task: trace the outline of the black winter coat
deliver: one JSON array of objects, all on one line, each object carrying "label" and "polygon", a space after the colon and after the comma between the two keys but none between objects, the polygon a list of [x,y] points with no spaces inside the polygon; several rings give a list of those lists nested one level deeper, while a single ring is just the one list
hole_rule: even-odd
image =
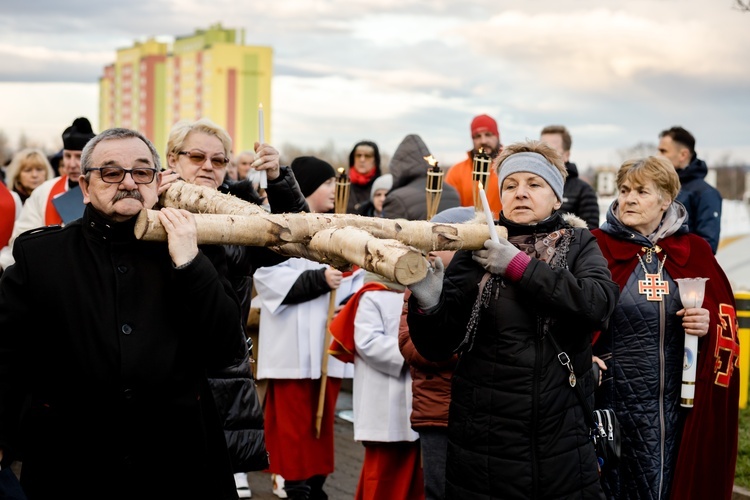
[{"label": "black winter coat", "polygon": [[238,332],[239,305],[232,289],[202,252],[184,268],[174,269],[166,243],[136,241],[133,233],[135,218],[122,223],[111,223],[88,205],[82,218],[63,227],[44,228],[25,233],[14,244],[15,264],[7,269],[0,281],[0,446],[4,451],[3,467],[13,458],[23,460],[21,481],[30,499],[57,499],[66,494],[77,499],[237,498],[224,437],[205,371],[231,364],[242,345]]},{"label": "black winter coat", "polygon": [[[660,274],[671,292],[659,301],[650,301],[640,294],[638,281],[644,279],[644,269],[637,262],[636,252],[641,248],[651,248],[656,245],[618,220],[611,207],[601,231],[612,237],[625,242],[632,250],[632,260],[617,262],[611,269],[616,273],[629,264],[635,265],[633,270],[623,285],[618,304],[607,328],[602,333],[594,347],[594,352],[606,362],[608,369],[604,374],[602,384],[597,390],[597,406],[613,409],[618,416],[623,438],[623,451],[619,467],[606,473],[602,478],[604,490],[614,498],[668,498],[676,463],[685,412],[679,405],[683,371],[684,349],[684,332],[681,318],[675,315],[682,307],[677,285],[668,272],[660,272],[661,253],[650,261],[643,259],[643,264],[651,274]],[[689,232],[684,224],[674,234],[679,235]],[[669,241],[671,235],[658,242]],[[682,220],[685,212],[682,208]]]},{"label": "black winter coat", "polygon": [[565,180],[562,205],[559,211],[562,213],[571,213],[582,219],[586,222],[587,227],[591,230],[599,227],[600,221],[600,212],[597,195],[593,187],[579,177],[577,166],[573,163],[567,161],[565,165],[568,172],[568,176]]},{"label": "black winter coat", "polygon": [[705,239],[711,247],[714,254],[718,251],[720,238],[722,204],[722,197],[718,190],[708,184],[705,180],[708,170],[707,164],[694,155],[689,165],[683,169],[677,170],[681,185],[681,189],[676,199],[684,205],[688,213],[688,223],[689,231]]},{"label": "black winter coat", "polygon": [[[268,467],[268,454],[265,447],[264,420],[262,406],[257,394],[250,361],[252,354],[244,344],[245,338],[244,327],[247,323],[249,314],[252,288],[252,275],[255,269],[280,263],[288,258],[264,247],[224,245],[226,259],[222,261],[221,254],[211,258],[219,273],[229,280],[241,304],[241,326],[243,348],[231,364],[219,370],[212,370],[208,373],[210,386],[222,420],[233,471],[242,472],[262,470]],[[268,182],[266,193],[272,213],[294,213],[310,210],[299,188],[291,169],[282,166],[279,177]],[[233,183],[227,181],[218,189],[253,203],[259,203],[261,199],[248,180]]]},{"label": "black winter coat", "polygon": [[[581,406],[550,341],[541,335],[544,317],[552,318],[551,333],[570,357],[585,394],[592,396],[594,389],[591,346],[592,332],[602,327],[617,303],[618,287],[611,279],[606,263],[591,233],[579,227],[574,229],[567,257],[568,268],[554,268],[533,257],[518,283],[497,275],[487,307],[482,307],[473,348],[462,353],[454,373],[449,420],[449,444],[447,470],[446,497],[456,499],[479,498],[602,498],[596,459]],[[464,338],[484,269],[472,260],[471,252],[459,251],[446,271],[441,299],[435,310],[420,313],[414,298],[410,299],[408,322],[412,339],[420,354],[431,360],[447,359]],[[558,213],[537,226],[521,226],[500,221],[509,228],[509,234],[544,234],[568,226]]]}]

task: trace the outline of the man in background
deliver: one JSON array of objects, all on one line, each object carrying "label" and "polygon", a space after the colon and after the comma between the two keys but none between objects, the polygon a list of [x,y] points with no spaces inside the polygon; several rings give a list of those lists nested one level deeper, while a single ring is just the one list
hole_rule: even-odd
[{"label": "man in background", "polygon": [[589,229],[594,229],[598,227],[600,214],[597,195],[592,186],[579,177],[577,165],[569,161],[572,138],[567,128],[561,125],[549,125],[542,130],[540,139],[555,149],[562,157],[568,173],[564,186],[562,205],[559,210],[564,213],[572,213],[585,221]]},{"label": "man in background", "polygon": [[703,160],[698,159],[695,150],[695,137],[689,132],[680,126],[675,126],[660,133],[660,139],[658,148],[659,154],[667,158],[672,163],[678,174],[681,185],[677,200],[686,207],[688,214],[688,224],[690,232],[698,235],[705,239],[710,245],[715,255],[719,246],[722,204],[722,197],[718,190],[704,181],[709,169]]},{"label": "man in background", "polygon": [[[490,116],[483,114],[473,118],[470,126],[473,148],[467,152],[467,158],[451,167],[445,177],[445,182],[455,188],[459,192],[461,206],[474,206],[473,157],[481,150],[494,159],[502,151],[502,147],[497,122]],[[496,220],[502,207],[500,196],[497,176],[493,168],[490,168],[487,184],[484,188],[493,215]]]}]

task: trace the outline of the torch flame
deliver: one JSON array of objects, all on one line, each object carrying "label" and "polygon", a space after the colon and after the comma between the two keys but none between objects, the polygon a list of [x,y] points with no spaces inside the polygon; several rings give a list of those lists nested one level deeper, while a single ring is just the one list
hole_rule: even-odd
[{"label": "torch flame", "polygon": [[438,162],[436,160],[432,155],[423,157],[428,163],[431,166],[436,166]]}]

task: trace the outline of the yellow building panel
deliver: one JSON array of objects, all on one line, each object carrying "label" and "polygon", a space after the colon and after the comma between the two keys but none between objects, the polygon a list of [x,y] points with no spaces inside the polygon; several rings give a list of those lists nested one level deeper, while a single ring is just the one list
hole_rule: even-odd
[{"label": "yellow building panel", "polygon": [[[258,103],[264,103],[265,141],[271,143],[272,113],[271,97],[272,55],[271,47],[244,46],[244,31],[222,28],[219,23],[204,30],[197,30],[191,35],[177,38],[172,45],[159,42],[152,38],[117,51],[113,69],[114,77],[100,79],[100,123],[150,130],[151,137],[160,152],[164,151],[170,128],[179,119],[195,120],[201,117],[208,118],[225,128],[233,138],[235,152],[251,148],[259,136],[257,115]],[[151,56],[164,56],[164,62],[153,63]],[[150,70],[143,58],[151,58]]]}]

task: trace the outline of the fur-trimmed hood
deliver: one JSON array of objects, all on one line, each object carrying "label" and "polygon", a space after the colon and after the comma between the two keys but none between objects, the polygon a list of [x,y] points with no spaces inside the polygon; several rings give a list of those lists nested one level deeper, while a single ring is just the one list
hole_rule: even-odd
[{"label": "fur-trimmed hood", "polygon": [[562,215],[563,220],[572,227],[582,228],[586,228],[588,227],[585,221],[576,215],[572,213],[566,213]]}]

